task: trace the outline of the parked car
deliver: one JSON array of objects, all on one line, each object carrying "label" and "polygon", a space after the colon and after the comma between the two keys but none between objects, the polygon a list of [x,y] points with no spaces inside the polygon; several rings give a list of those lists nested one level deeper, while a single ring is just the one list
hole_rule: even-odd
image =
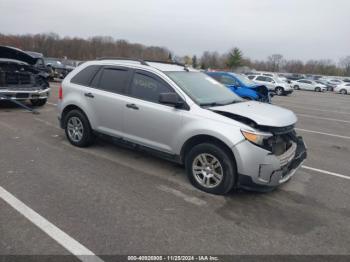
[{"label": "parked car", "polygon": [[74,67],[66,65],[63,62],[56,58],[44,58],[45,64],[48,69],[49,69],[50,73],[50,80],[54,80],[55,78],[64,79],[68,73],[72,71],[74,68]]},{"label": "parked car", "polygon": [[326,81],[322,80],[315,80],[316,83],[325,85],[326,86],[326,90],[329,91],[333,91],[336,86],[335,84],[332,84]]},{"label": "parked car", "polygon": [[253,100],[270,103],[271,101],[270,96],[268,90],[265,86],[254,83],[244,76],[237,74],[229,72],[220,72],[205,72],[210,76],[221,83],[228,87],[231,91],[235,93],[241,97],[248,100]]},{"label": "parked car", "polygon": [[177,64],[143,61],[107,59],[87,62],[78,67],[64,79],[60,88],[58,106],[60,126],[64,129],[68,140],[74,146],[85,147],[93,143],[96,133],[113,137],[115,141],[149,152],[184,165],[190,182],[199,189],[209,193],[224,194],[237,187],[265,190],[274,188],[290,179],[298,169],[306,157],[306,149],[302,138],[297,136],[294,127],[297,121],[295,114],[290,110],[264,103],[244,100],[232,92],[228,88],[199,71]]},{"label": "parked car", "polygon": [[293,81],[303,79],[305,79],[305,75],[301,74],[291,74],[286,76],[289,80]]},{"label": "parked car", "polygon": [[336,85],[339,85],[343,83],[343,81],[338,79],[328,79],[328,82]]},{"label": "parked car", "polygon": [[342,84],[337,86],[334,88],[334,92],[344,94],[344,95],[346,94],[350,94],[350,83],[349,83],[346,82]]},{"label": "parked car", "polygon": [[43,106],[47,101],[50,91],[49,84],[47,80],[48,76],[47,72],[41,70],[38,64],[38,58],[33,57],[21,50],[13,47],[4,46],[0,46],[0,100],[21,101],[30,100],[31,104],[35,106]]},{"label": "parked car", "polygon": [[267,90],[273,91],[279,96],[291,94],[293,92],[293,88],[287,83],[283,81],[278,78],[274,78],[266,76],[261,75],[255,76],[249,76],[249,79],[259,84],[261,84],[267,87],[269,89]]},{"label": "parked car", "polygon": [[306,90],[318,92],[323,92],[327,90],[327,86],[323,84],[317,83],[316,81],[305,79],[300,79],[302,80],[297,80],[292,82],[294,89],[299,90]]}]

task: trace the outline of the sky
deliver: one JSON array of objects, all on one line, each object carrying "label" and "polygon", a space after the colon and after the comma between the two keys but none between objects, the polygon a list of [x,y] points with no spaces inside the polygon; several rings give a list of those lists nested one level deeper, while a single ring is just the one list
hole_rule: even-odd
[{"label": "sky", "polygon": [[330,59],[337,61],[342,57],[350,55],[350,0],[94,0],[61,0],[57,1],[37,0],[0,0],[0,33],[11,34],[30,34],[54,32],[61,36],[80,37],[87,38],[93,36],[111,36],[116,39],[124,39],[130,42],[167,47],[177,55],[195,55],[200,56],[206,50],[224,53],[235,47],[239,47],[243,52],[245,56],[254,59],[266,59],[269,55],[277,53],[281,54],[288,59],[300,59],[304,61],[311,59]]}]

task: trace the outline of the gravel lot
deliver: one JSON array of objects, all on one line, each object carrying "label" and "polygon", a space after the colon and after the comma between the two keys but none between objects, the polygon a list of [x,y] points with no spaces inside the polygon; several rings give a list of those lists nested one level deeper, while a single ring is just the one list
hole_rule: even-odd
[{"label": "gravel lot", "polygon": [[[309,156],[304,166],[289,183],[270,193],[235,192],[225,197],[209,195],[194,189],[188,182],[183,169],[177,165],[100,140],[92,148],[80,149],[70,146],[58,124],[55,105],[57,100],[58,83],[53,83],[51,101],[40,110],[40,115],[34,115],[16,107],[5,105],[0,106],[0,255],[11,254],[70,254],[85,248],[96,255],[121,254],[271,254],[350,254],[350,96],[343,96],[331,93],[320,93],[297,91],[287,97],[273,97],[273,103],[292,109],[298,116],[298,133],[303,136],[308,147]],[[51,228],[51,237],[38,227],[38,217],[25,218],[22,213],[9,204],[9,193],[67,235],[63,239],[64,245],[56,243],[57,231]],[[74,240],[82,246],[74,246],[70,240]]]}]

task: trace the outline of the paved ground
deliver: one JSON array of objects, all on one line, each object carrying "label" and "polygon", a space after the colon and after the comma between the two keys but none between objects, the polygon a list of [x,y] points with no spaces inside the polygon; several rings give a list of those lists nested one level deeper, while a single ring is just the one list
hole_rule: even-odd
[{"label": "paved ground", "polygon": [[[224,197],[214,196],[200,192],[189,185],[182,168],[174,164],[101,141],[89,149],[77,149],[68,144],[56,120],[55,104],[57,99],[57,84],[53,84],[51,102],[41,109],[39,115],[34,115],[12,106],[0,106],[0,254],[70,254],[83,247],[95,254],[316,254],[350,254],[350,135],[350,96],[343,96],[329,93],[297,92],[287,97],[274,97],[273,102],[291,109],[299,116],[298,131],[304,138],[309,148],[309,157],[305,165],[290,182],[271,193],[236,192]],[[8,203],[12,196],[24,205],[17,211]],[[71,241],[76,241],[82,246],[74,246]]]}]

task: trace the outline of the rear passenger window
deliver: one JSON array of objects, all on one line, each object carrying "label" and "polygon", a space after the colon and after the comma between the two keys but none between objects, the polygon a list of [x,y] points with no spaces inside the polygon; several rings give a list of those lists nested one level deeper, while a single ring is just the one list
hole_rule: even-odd
[{"label": "rear passenger window", "polygon": [[233,85],[237,86],[239,85],[236,81],[236,80],[228,76],[222,75],[219,82],[223,83],[221,84],[229,85]]},{"label": "rear passenger window", "polygon": [[159,101],[159,97],[160,93],[165,93],[174,92],[173,90],[164,83],[150,76],[139,73],[135,73],[132,82],[130,90],[130,95],[133,97],[142,99],[148,101],[158,103]]},{"label": "rear passenger window", "polygon": [[100,68],[100,66],[96,65],[91,65],[82,70],[74,76],[71,80],[72,83],[87,86],[89,86],[92,79]]},{"label": "rear passenger window", "polygon": [[266,80],[267,82],[266,77],[262,76],[259,76],[255,79],[258,81],[262,81],[266,82]]},{"label": "rear passenger window", "polygon": [[128,84],[129,75],[129,71],[127,69],[113,68],[104,68],[102,72],[101,71],[101,75],[98,88],[103,90],[121,94],[124,93]]}]

